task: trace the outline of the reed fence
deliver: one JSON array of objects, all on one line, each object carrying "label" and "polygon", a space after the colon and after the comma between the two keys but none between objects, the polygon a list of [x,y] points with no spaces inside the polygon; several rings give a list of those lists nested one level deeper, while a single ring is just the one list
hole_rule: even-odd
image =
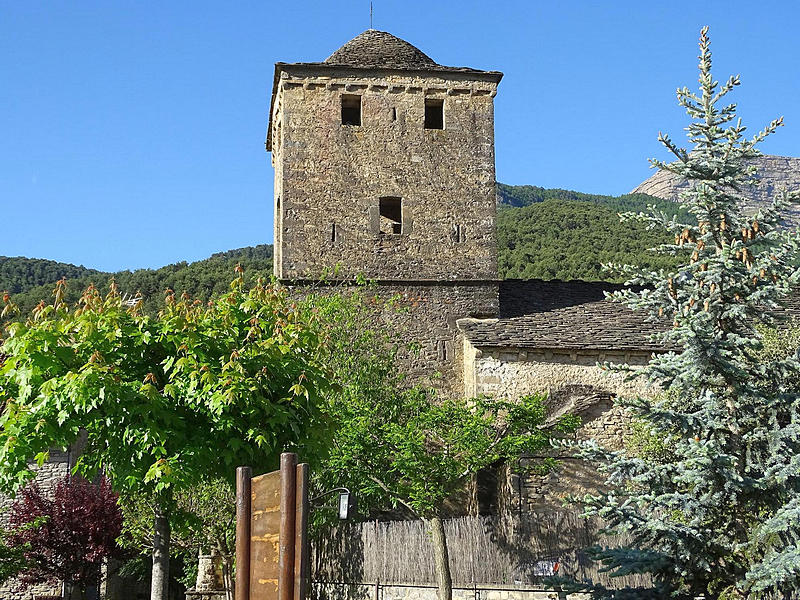
[{"label": "reed fence", "polygon": [[[612,546],[622,544],[626,540],[600,535],[600,521],[584,518],[575,512],[561,511],[519,516],[468,516],[446,520],[445,526],[453,584],[457,587],[500,585],[528,586],[541,584],[542,578],[553,574],[557,563],[559,575],[572,576],[580,580],[587,579],[615,587],[644,584],[648,581],[639,575],[613,579],[599,571],[596,563],[588,559],[584,549],[597,545]],[[319,535],[312,545],[312,580],[319,582],[343,583],[436,585],[431,537],[423,521],[372,522],[342,525]]]}]

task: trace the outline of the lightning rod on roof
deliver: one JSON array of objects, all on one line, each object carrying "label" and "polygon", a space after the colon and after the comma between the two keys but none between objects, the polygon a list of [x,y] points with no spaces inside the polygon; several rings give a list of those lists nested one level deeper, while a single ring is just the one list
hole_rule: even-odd
[{"label": "lightning rod on roof", "polygon": [[373,4],[371,0],[370,5],[370,29],[373,29]]}]

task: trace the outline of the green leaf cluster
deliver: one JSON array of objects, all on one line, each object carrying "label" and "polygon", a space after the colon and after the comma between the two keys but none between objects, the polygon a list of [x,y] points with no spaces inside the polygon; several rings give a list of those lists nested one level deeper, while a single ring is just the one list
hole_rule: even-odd
[{"label": "green leaf cluster", "polygon": [[73,308],[64,302],[64,284],[57,286],[55,303],[37,308],[26,321],[9,325],[0,353],[7,357],[0,368],[0,400],[5,407],[0,418],[0,485],[11,492],[33,476],[28,461],[46,459],[50,448],[67,447],[84,431],[88,442],[76,469],[88,477],[103,468],[119,491],[129,494],[158,494],[186,488],[210,476],[231,477],[236,466],[249,463],[257,469],[273,468],[281,451],[302,447],[307,454],[324,445],[323,391],[328,387],[326,368],[318,363],[319,326],[312,314],[305,318],[281,288],[259,282],[248,290],[240,274],[225,295],[208,303],[168,294],[157,316],[146,315],[141,306],[127,306],[113,283],[105,296],[90,286]]},{"label": "green leaf cluster", "polygon": [[0,585],[17,576],[29,567],[29,562],[26,557],[26,553],[30,546],[7,544],[8,532],[0,532]]},{"label": "green leaf cluster", "polygon": [[515,460],[524,452],[534,453],[549,446],[551,436],[575,429],[575,420],[567,416],[551,427],[546,425],[545,403],[541,397],[526,397],[514,402],[487,398],[465,399],[441,398],[430,390],[411,387],[398,370],[395,360],[399,342],[380,330],[380,315],[392,310],[390,302],[383,302],[366,287],[353,291],[313,294],[306,299],[306,308],[319,314],[331,325],[324,346],[324,359],[336,376],[340,386],[329,397],[328,409],[334,426],[331,450],[321,469],[317,484],[322,490],[345,486],[356,492],[362,509],[366,512],[398,508],[421,518],[440,516],[446,500],[462,489],[465,483],[480,470],[499,461]]}]

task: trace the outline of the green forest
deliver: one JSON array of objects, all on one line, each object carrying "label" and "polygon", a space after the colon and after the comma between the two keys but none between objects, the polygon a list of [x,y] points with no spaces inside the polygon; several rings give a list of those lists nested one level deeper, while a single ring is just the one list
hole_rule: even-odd
[{"label": "green forest", "polygon": [[[566,190],[498,184],[498,217],[497,222],[499,273],[501,278],[517,278],[619,280],[612,274],[604,271],[601,264],[611,262],[637,264],[653,267],[669,267],[672,261],[649,253],[647,249],[665,241],[661,235],[647,231],[637,223],[620,223],[618,212],[643,211],[651,204],[670,215],[683,210],[675,203],[640,194],[631,194],[617,197],[588,194]],[[206,259],[192,263],[180,262],[160,268],[110,273],[42,259],[0,257],[0,291],[8,291],[24,313],[43,300],[50,300],[54,282],[62,278],[68,279],[67,301],[76,301],[82,290],[91,284],[104,290],[113,276],[123,294],[143,296],[146,311],[156,311],[161,306],[166,288],[204,301],[226,290],[237,264],[243,265],[247,278],[270,276],[272,269],[273,245],[260,245],[217,253]]]},{"label": "green forest", "polygon": [[602,265],[607,263],[634,264],[654,269],[672,267],[675,263],[674,259],[648,251],[653,247],[667,241],[663,234],[649,231],[639,222],[620,223],[619,213],[645,211],[651,205],[670,216],[679,214],[683,219],[691,219],[679,204],[640,194],[630,194],[617,197],[587,194],[566,190],[498,184],[498,201],[497,233],[499,271],[502,278],[620,281],[618,276],[605,270]]},{"label": "green forest", "polygon": [[[186,293],[203,301],[227,291],[234,274],[235,265],[241,264],[248,280],[272,275],[273,245],[259,245],[212,254],[209,258],[191,263],[181,262],[154,269],[143,269],[110,273],[94,271],[55,262],[46,270],[37,264],[53,262],[21,258],[5,258],[3,264],[6,268],[0,272],[0,291],[11,290],[13,282],[27,281],[28,285],[12,295],[14,302],[19,305],[24,315],[43,299],[47,301],[52,298],[53,283],[62,277],[67,277],[67,302],[75,302],[86,287],[93,285],[102,290],[106,289],[112,276],[118,285],[121,293],[131,296],[142,295],[145,311],[155,312],[162,306],[165,289],[171,289],[178,294]],[[42,278],[36,281],[32,275],[38,272],[42,272]],[[72,277],[70,269],[79,269]]]},{"label": "green forest", "polygon": [[73,279],[88,276],[95,276],[101,274],[97,271],[80,266],[43,259],[35,259],[20,257],[15,258],[0,256],[0,291],[5,291],[12,294],[17,294],[28,290],[44,283],[57,281],[62,278]]}]

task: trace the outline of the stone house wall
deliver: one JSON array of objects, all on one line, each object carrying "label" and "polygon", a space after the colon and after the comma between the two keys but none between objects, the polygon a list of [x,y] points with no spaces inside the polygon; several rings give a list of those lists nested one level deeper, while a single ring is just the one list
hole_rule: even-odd
[{"label": "stone house wall", "polygon": [[[348,279],[360,274],[382,280],[496,280],[494,125],[493,109],[496,81],[476,73],[428,73],[355,69],[319,70],[307,65],[285,65],[281,73],[272,110],[271,150],[275,174],[275,274],[282,279],[315,278],[338,267],[337,278]],[[384,197],[402,198],[402,233],[396,234],[381,233],[380,199]],[[425,99],[435,99],[444,103],[444,129],[424,129]],[[361,98],[361,125],[342,125],[342,95]]]},{"label": "stone house wall", "polygon": [[[604,370],[597,363],[609,362],[644,365],[651,355],[644,352],[614,352],[547,350],[515,348],[477,348],[464,338],[464,394],[468,397],[482,394],[513,399],[532,394],[542,394],[550,398],[551,409],[578,414],[583,424],[576,434],[576,439],[594,439],[607,448],[618,449],[623,447],[630,417],[613,401],[615,397],[627,395],[652,395],[656,391],[641,379],[628,381],[623,374]],[[512,471],[507,471],[500,485],[499,495],[505,495],[500,501],[505,508],[516,513],[561,508],[564,496],[597,490],[603,481],[592,466],[578,459],[562,456],[556,471],[547,475],[525,474],[525,468],[533,465],[543,457],[530,456],[520,459],[521,475]]]},{"label": "stone house wall", "polygon": [[[448,394],[462,395],[462,344],[456,321],[465,315],[489,317],[498,313],[498,283],[494,281],[478,281],[442,282],[410,281],[406,282],[379,282],[372,286],[361,288],[366,298],[373,296],[378,298],[381,309],[375,312],[372,327],[387,329],[400,345],[399,367],[413,382],[429,385]],[[302,296],[311,290],[321,291],[327,288],[313,282],[284,282],[294,294]],[[329,288],[333,293],[352,289],[348,284],[334,283]]]}]

